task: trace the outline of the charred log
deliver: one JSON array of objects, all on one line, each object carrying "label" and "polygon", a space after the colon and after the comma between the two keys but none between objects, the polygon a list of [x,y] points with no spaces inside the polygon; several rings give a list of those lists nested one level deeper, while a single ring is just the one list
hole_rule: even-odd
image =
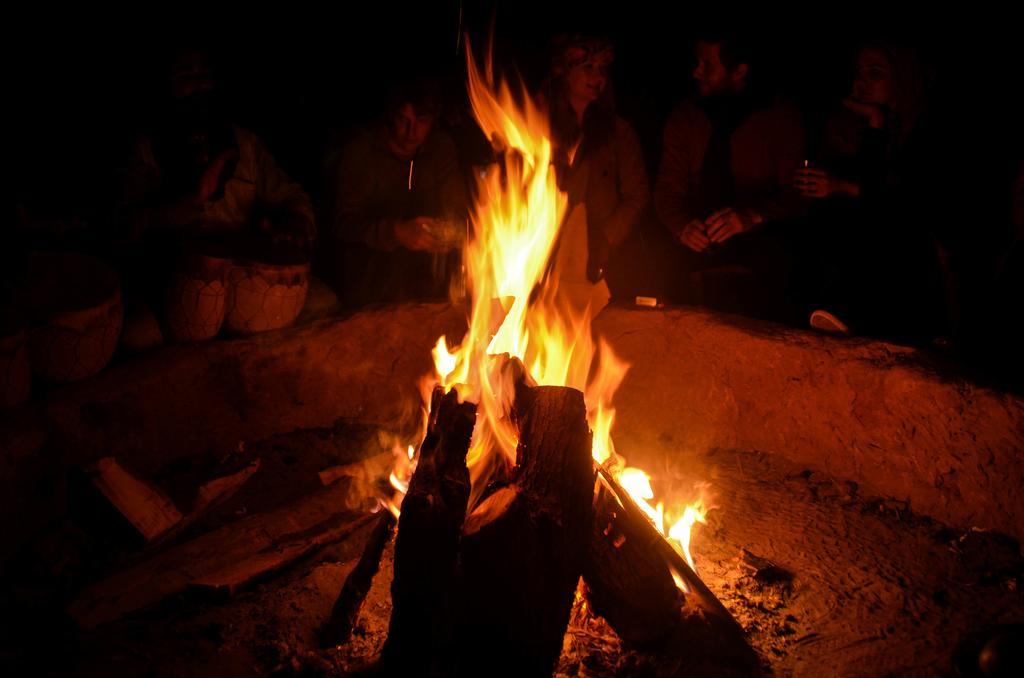
[{"label": "charred log", "polygon": [[587,425],[584,401],[581,392],[563,387],[541,387],[532,389],[522,418],[515,483],[487,497],[467,520],[462,541],[459,578],[458,647],[447,672],[462,675],[492,674],[525,676],[550,674],[560,653],[576,589],[590,538],[594,476],[591,458],[591,434]]},{"label": "charred log", "polygon": [[418,463],[402,505],[395,548],[394,577],[392,585],[392,611],[388,638],[381,655],[382,667],[386,673],[398,675],[425,675],[432,672],[442,648],[450,646],[453,592],[460,536],[470,492],[470,482],[466,459],[475,422],[476,406],[469,403],[459,403],[457,391],[453,389],[445,396],[439,388],[434,391],[427,433],[421,446]]},{"label": "charred log", "polygon": [[[619,531],[633,537],[634,549],[643,555],[634,555],[637,564],[660,558],[673,573],[683,581],[687,587],[678,621],[671,629],[668,639],[662,643],[667,652],[666,660],[677,665],[668,675],[679,674],[737,676],[760,675],[760,663],[756,654],[747,642],[744,630],[684,559],[663,537],[606,469],[599,467],[600,485],[618,500]],[[630,611],[630,602],[620,598],[621,591],[607,586],[601,592],[614,595],[614,603],[605,607],[617,618],[605,617],[621,636],[637,631],[630,624],[635,621],[622,610]],[[591,552],[592,559],[602,551]]]},{"label": "charred log", "polygon": [[646,545],[639,526],[627,518],[622,507],[607,488],[600,484],[595,499],[595,514],[588,552],[583,573],[585,596],[593,612],[603,617],[624,641],[640,647],[656,646],[668,638],[680,621],[680,611],[684,603],[666,562],[655,550]]},{"label": "charred log", "polygon": [[652,549],[667,563],[672,572],[684,582],[694,603],[703,609],[709,614],[719,616],[739,629],[739,625],[728,611],[697,575],[682,556],[664,538],[636,505],[631,498],[606,469],[600,466],[598,470],[601,481],[617,498],[622,508],[622,519],[631,523],[644,547]]}]

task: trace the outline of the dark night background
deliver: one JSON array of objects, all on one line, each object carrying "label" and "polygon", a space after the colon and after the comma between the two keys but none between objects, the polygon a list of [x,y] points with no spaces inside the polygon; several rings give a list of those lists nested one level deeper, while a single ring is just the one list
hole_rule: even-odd
[{"label": "dark night background", "polygon": [[933,72],[933,112],[947,131],[951,172],[963,174],[966,204],[998,212],[1004,188],[1021,157],[1020,63],[1024,47],[1009,9],[995,10],[973,3],[939,11],[933,8],[831,3],[794,8],[718,6],[711,12],[676,3],[559,3],[444,0],[418,3],[379,3],[357,8],[352,2],[317,11],[281,5],[260,11],[247,6],[216,10],[175,5],[146,11],[116,10],[75,16],[56,9],[9,20],[11,84],[6,98],[13,147],[15,200],[41,213],[81,213],[98,228],[107,220],[116,172],[136,131],[143,127],[157,105],[163,65],[175,47],[197,45],[209,48],[238,122],[261,134],[287,171],[317,198],[321,193],[320,167],[330,130],[343,130],[372,116],[389,81],[412,72],[433,71],[447,75],[452,90],[463,96],[463,56],[455,54],[461,6],[462,28],[482,44],[496,6],[498,51],[530,80],[544,67],[544,46],[549,35],[563,30],[596,31],[613,37],[618,47],[612,76],[620,111],[639,131],[653,171],[656,167],[661,125],[673,101],[691,91],[693,34],[709,27],[731,27],[752,35],[766,60],[761,73],[774,88],[796,100],[804,111],[813,149],[814,131],[847,91],[851,49],[864,38],[891,38],[920,48]]},{"label": "dark night background", "polygon": [[[1020,4],[811,2],[801,5],[674,2],[555,0],[345,0],[316,7],[284,2],[216,7],[180,3],[124,8],[5,8],[5,147],[12,183],[0,222],[0,313],[28,251],[66,246],[143,268],[151,263],[132,249],[120,260],[113,223],[120,176],[134,140],[161,112],[169,60],[185,47],[207,51],[235,121],[259,135],[288,174],[321,203],[325,154],[349,131],[375,117],[391,84],[423,74],[442,76],[451,99],[440,123],[450,128],[464,160],[489,147],[466,122],[464,34],[480,49],[494,26],[499,66],[534,86],[544,74],[549,37],[564,32],[601,34],[617,44],[611,79],[618,111],[639,133],[652,185],[657,172],[663,125],[675,101],[693,94],[693,43],[701,34],[733,32],[752,38],[761,60],[752,77],[800,105],[812,159],[823,125],[849,92],[855,48],[870,39],[917,47],[931,78],[929,118],[943,151],[932,199],[943,224],[926,223],[966,253],[963,331],[950,348],[932,340],[920,356],[854,341],[835,350],[797,334],[734,328],[729,315],[697,327],[694,344],[676,355],[669,330],[650,351],[649,375],[705,359],[692,373],[699,388],[643,395],[632,411],[657,404],[666,428],[647,428],[648,454],[701,460],[740,528],[728,534],[715,525],[720,574],[745,571],[737,552],[760,561],[747,589],[727,584],[755,626],[774,618],[784,642],[816,648],[821,661],[855,657],[846,670],[866,672],[863,652],[890,652],[908,667],[921,647],[944,659],[967,628],[972,663],[992,621],[1020,619],[1024,573],[1018,541],[981,527],[1011,525],[1024,511],[1020,449],[1024,366],[1019,317],[1024,295],[1024,233],[1012,251],[1011,184],[1024,159],[1024,26]],[[117,660],[161,676],[195,666],[227,676],[251,655],[276,672],[300,655],[294,640],[324,621],[313,617],[328,609],[318,549],[316,570],[264,587],[217,617],[193,612],[185,593],[109,634],[72,630],[64,601],[113,565],[141,563],[165,546],[128,552],[89,525],[89,506],[79,515],[78,484],[96,496],[77,467],[98,454],[126,456],[184,487],[227,461],[265,460],[261,475],[231,504],[215,505],[229,521],[287,510],[321,481],[315,472],[342,462],[337,450],[369,451],[391,392],[345,382],[385,370],[374,363],[347,369],[355,346],[382,364],[407,348],[402,332],[434,309],[409,306],[395,314],[394,337],[380,343],[377,315],[284,339],[253,342],[137,363],[140,369],[47,399],[48,385],[37,377],[31,406],[10,411],[16,451],[0,450],[0,513],[12,524],[0,546],[0,573],[18,585],[0,589],[0,664],[12,656],[46,676],[79,665],[119,676]],[[682,249],[649,210],[638,226],[637,268],[656,269],[652,252]],[[5,559],[25,542],[37,550],[9,569]],[[891,234],[855,236],[894,253]],[[220,519],[215,513],[189,527],[188,540]],[[931,506],[962,522],[946,527],[929,516]],[[998,258],[1010,261],[1008,283],[994,273]],[[796,590],[800,621],[781,603]],[[226,641],[246,646],[235,655],[214,653]],[[312,355],[347,365],[309,368]],[[25,221],[75,226],[59,234]],[[675,402],[676,393],[691,393],[709,403]],[[336,513],[316,524],[339,530]],[[873,261],[848,257],[869,275]]]}]

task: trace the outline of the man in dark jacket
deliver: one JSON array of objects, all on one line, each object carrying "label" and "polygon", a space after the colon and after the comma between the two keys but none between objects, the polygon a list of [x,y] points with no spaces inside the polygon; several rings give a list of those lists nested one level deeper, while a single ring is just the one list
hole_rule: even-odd
[{"label": "man in dark jacket", "polygon": [[459,171],[456,149],[450,138],[434,125],[442,105],[437,89],[429,80],[396,86],[390,97],[383,119],[357,133],[335,159],[328,159],[328,219],[332,237],[331,264],[341,297],[349,305],[445,297],[449,279],[456,266],[458,248],[466,234],[466,208],[465,183]]},{"label": "man in dark jacket", "polygon": [[[778,262],[773,259],[778,247],[767,247],[764,241],[774,225],[801,214],[803,201],[790,189],[791,177],[805,154],[804,130],[798,109],[778,99],[759,95],[749,83],[752,58],[741,42],[730,38],[714,37],[696,42],[697,66],[693,73],[700,95],[677,105],[665,125],[661,164],[655,188],[655,206],[658,217],[683,246],[679,254],[679,286],[686,286],[692,273],[712,268],[740,266],[756,273],[768,273]],[[687,298],[686,289],[676,289],[681,298]]]}]

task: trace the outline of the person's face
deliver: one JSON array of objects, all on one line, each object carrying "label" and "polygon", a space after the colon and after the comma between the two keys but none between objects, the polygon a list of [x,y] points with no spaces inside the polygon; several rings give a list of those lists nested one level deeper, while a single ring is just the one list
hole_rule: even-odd
[{"label": "person's face", "polygon": [[589,60],[571,67],[568,71],[566,78],[570,99],[590,103],[597,100],[603,93],[608,83],[608,64],[598,60]]},{"label": "person's face", "polygon": [[868,48],[861,50],[858,55],[852,91],[853,98],[861,103],[885,106],[890,104],[893,96],[893,81],[891,65],[883,53],[876,49]]},{"label": "person's face", "polygon": [[418,112],[412,105],[407,103],[392,115],[390,122],[390,143],[393,150],[400,155],[405,156],[414,155],[426,141],[434,123],[435,116],[431,114]]},{"label": "person's face", "polygon": [[721,45],[713,42],[698,41],[695,48],[695,55],[697,64],[692,74],[697,84],[699,93],[703,97],[735,93],[743,86],[746,66],[741,65],[736,69],[731,71],[722,63],[720,53]]},{"label": "person's face", "polygon": [[173,99],[185,99],[199,93],[215,90],[215,83],[206,56],[200,51],[188,51],[178,56],[171,69],[170,80],[170,91]]}]

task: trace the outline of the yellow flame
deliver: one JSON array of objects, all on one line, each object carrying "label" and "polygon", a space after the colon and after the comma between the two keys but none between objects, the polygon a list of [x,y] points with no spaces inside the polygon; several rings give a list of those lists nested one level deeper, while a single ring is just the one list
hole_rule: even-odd
[{"label": "yellow flame", "polygon": [[397,503],[393,500],[381,501],[381,505],[386,509],[391,512],[396,519],[400,518],[400,503],[401,502]]},{"label": "yellow flame", "polygon": [[458,364],[458,356],[449,352],[447,345],[446,338],[443,334],[439,339],[435,347],[432,352],[437,373],[441,384],[447,388],[451,386],[449,379],[455,371]]},{"label": "yellow flame", "polygon": [[619,475],[617,479],[619,483],[631,496],[635,500],[643,502],[654,498],[654,493],[650,482],[650,478],[647,473],[640,469],[628,467],[623,470]]},{"label": "yellow flame", "polygon": [[605,340],[601,339],[598,345],[598,363],[596,373],[586,388],[585,397],[589,409],[588,420],[593,431],[593,457],[597,463],[602,464],[612,470],[623,465],[621,459],[616,455],[611,436],[611,431],[615,416],[615,410],[611,402],[630,366],[617,357]]},{"label": "yellow flame", "polygon": [[495,84],[490,67],[482,72],[467,48],[468,87],[470,103],[482,131],[502,149],[502,160],[488,168],[478,180],[478,198],[471,216],[472,236],[465,245],[463,256],[471,302],[468,333],[458,347],[450,347],[443,336],[432,351],[438,379],[447,390],[458,385],[460,397],[478,404],[478,422],[468,459],[474,487],[493,474],[514,464],[517,434],[508,417],[514,397],[514,385],[493,356],[504,354],[520,360],[536,383],[584,388],[594,351],[590,335],[589,312],[574,312],[558,295],[557,272],[549,269],[568,203],[566,195],[558,188],[552,160],[553,153],[547,116],[523,90],[517,98],[506,83]]},{"label": "yellow flame", "polygon": [[483,70],[479,68],[467,44],[468,94],[478,125],[500,153],[500,159],[478,178],[477,200],[470,218],[472,233],[464,246],[463,258],[470,301],[469,330],[459,346],[452,347],[442,335],[432,351],[436,373],[434,380],[448,390],[458,386],[460,398],[477,404],[478,419],[467,460],[473,489],[470,510],[490,478],[509,469],[516,461],[517,432],[510,419],[516,387],[498,356],[517,357],[536,384],[574,387],[584,392],[593,436],[593,459],[608,468],[662,534],[676,541],[692,567],[689,542],[695,522],[703,522],[706,511],[702,502],[687,507],[669,529],[664,502],[656,501],[649,474],[638,468],[626,468],[610,437],[616,413],[611,400],[630,367],[602,340],[595,345],[591,332],[591,310],[575,308],[559,289],[560,273],[554,264],[559,235],[568,207],[567,197],[557,186],[548,117],[521,87],[516,97],[506,82],[495,83],[489,55]]},{"label": "yellow flame", "polygon": [[663,534],[665,522],[664,517],[664,505],[660,502],[653,507],[649,501],[655,498],[655,494],[650,483],[650,475],[638,468],[626,467],[619,475],[617,479],[619,483],[627,493],[629,493],[635,504],[643,511],[654,526]]},{"label": "yellow flame", "polygon": [[692,529],[695,523],[706,524],[707,509],[704,505],[702,498],[695,503],[686,507],[682,516],[669,530],[667,536],[677,543],[690,567],[696,572],[697,568],[690,550],[690,544],[692,536]]},{"label": "yellow flame", "polygon": [[[693,528],[696,523],[706,524],[706,515],[713,507],[709,506],[704,495],[708,487],[704,484],[699,485],[701,496],[696,501],[685,506],[679,518],[669,527],[666,512],[662,501],[652,506],[651,502],[655,497],[650,476],[642,470],[637,468],[627,467],[618,474],[616,480],[645,514],[651,522],[685,558],[690,567],[696,572],[697,568],[690,549]],[[675,577],[677,585],[685,591],[687,588],[680,578]]]},{"label": "yellow flame", "polygon": [[381,432],[381,435],[386,439],[391,438],[391,452],[395,460],[389,479],[390,485],[394,491],[390,497],[384,496],[378,498],[378,502],[392,513],[397,519],[400,515],[400,508],[403,500],[408,491],[410,481],[417,465],[416,448],[412,445],[403,446],[397,436]]}]

